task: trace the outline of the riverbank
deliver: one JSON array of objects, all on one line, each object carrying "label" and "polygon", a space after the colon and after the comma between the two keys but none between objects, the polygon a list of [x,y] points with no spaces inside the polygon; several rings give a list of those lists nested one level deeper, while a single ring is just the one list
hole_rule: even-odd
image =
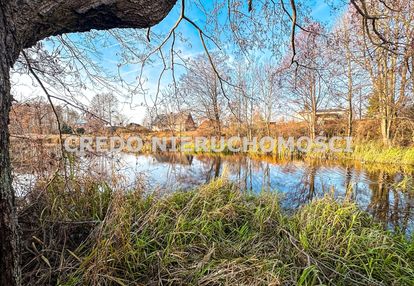
[{"label": "riverbank", "polygon": [[[387,147],[378,142],[353,142],[351,146],[351,152],[333,152],[330,150],[319,151],[320,146],[314,146],[309,148],[309,152],[301,152],[298,150],[291,151],[287,149],[281,151],[261,152],[259,147],[257,146],[245,154],[252,156],[259,156],[263,157],[266,156],[275,157],[281,159],[312,159],[335,160],[349,160],[358,161],[362,163],[389,164],[399,166],[403,165],[410,166],[414,166],[414,147]],[[336,148],[344,150],[347,146],[344,144],[339,144]],[[221,153],[228,154],[233,154],[225,148]],[[199,153],[197,149],[192,149],[192,152]]]},{"label": "riverbank", "polygon": [[396,165],[414,165],[414,148],[405,147],[386,147],[381,144],[373,142],[374,143],[370,143],[356,144],[354,148],[352,153],[348,154],[341,154],[342,157],[369,163],[393,164]]},{"label": "riverbank", "polygon": [[[301,152],[297,150],[292,151],[287,149],[281,151],[261,152],[257,146],[257,148],[253,148],[244,154],[254,157],[258,157],[263,158],[268,157],[285,160],[288,159],[306,159],[331,160],[339,160],[344,161],[348,160],[357,161],[361,163],[382,164],[411,167],[414,166],[414,147],[387,147],[377,142],[356,142],[352,144],[352,152],[333,152],[329,150],[323,151],[324,152],[319,151],[317,146],[309,149],[309,152]],[[200,154],[205,152],[201,152],[191,146],[189,146],[190,151],[188,153]],[[225,148],[220,154],[234,154],[234,153]],[[346,145],[341,145],[336,147],[340,149],[345,149]],[[218,154],[212,151],[207,154]]]},{"label": "riverbank", "polygon": [[350,202],[339,203],[328,197],[316,201],[292,214],[287,214],[282,211],[277,193],[262,193],[258,195],[242,191],[222,179],[188,192],[179,192],[163,196],[143,196],[141,191],[113,191],[106,184],[86,180],[82,182],[65,182],[60,177],[55,179],[33,194],[21,205],[19,216],[23,231],[25,284],[36,285],[52,284],[69,285],[134,285],[138,284],[215,285],[247,284],[252,285],[412,285],[414,281],[414,243],[402,235],[390,233]]},{"label": "riverbank", "polygon": [[[338,142],[334,147],[340,150],[346,150],[350,148],[350,152],[335,152],[329,149],[320,151],[321,147],[316,144],[310,145],[306,153],[296,148],[291,149],[286,147],[280,148],[277,143],[273,148],[266,145],[268,152],[263,152],[259,143],[254,146],[250,145],[248,151],[244,152],[233,152],[233,148],[241,148],[242,142],[235,142],[231,149],[227,144],[221,145],[219,140],[207,140],[203,149],[197,148],[193,141],[198,137],[186,135],[185,139],[191,142],[182,142],[178,139],[174,144],[169,139],[170,134],[161,133],[137,134],[121,133],[116,135],[126,141],[137,136],[142,139],[142,148],[140,148],[140,153],[154,153],[154,145],[151,138],[166,138],[165,143],[159,142],[160,145],[165,144],[165,149],[170,151],[173,145],[177,145],[177,148],[189,154],[210,154],[215,155],[220,154],[225,155],[240,154],[252,156],[270,157],[282,159],[307,159],[338,160],[352,160],[364,163],[390,164],[398,166],[414,166],[414,147],[402,147],[396,146],[388,147],[377,141],[363,142],[353,142],[348,146],[344,140]],[[23,138],[13,137],[12,144],[17,145],[23,140],[25,144],[29,140],[44,144],[46,148],[60,145],[60,139],[58,135],[32,135]],[[72,146],[75,153],[80,143],[80,138],[69,135],[63,135],[63,141],[70,137],[74,142]],[[96,149],[96,140],[97,136],[91,135],[86,135],[91,138],[91,148]],[[137,142],[132,141],[131,147],[137,148]],[[118,151],[129,152],[126,147]],[[103,147],[104,151],[109,145]]]}]

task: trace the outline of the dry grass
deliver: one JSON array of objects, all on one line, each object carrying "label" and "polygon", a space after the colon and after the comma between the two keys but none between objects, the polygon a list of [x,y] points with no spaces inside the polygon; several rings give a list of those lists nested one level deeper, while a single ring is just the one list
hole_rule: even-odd
[{"label": "dry grass", "polygon": [[65,192],[63,180],[58,178],[46,188],[21,206],[20,214],[24,235],[25,256],[24,278],[27,285],[246,285],[414,285],[414,244],[402,236],[389,233],[353,204],[348,203],[340,204],[329,198],[316,201],[292,215],[285,214],[280,208],[277,195],[269,193],[253,194],[242,192],[222,179],[189,192],[178,192],[164,197],[142,196],[140,191],[116,192],[109,189],[106,184],[93,182],[71,183]]}]

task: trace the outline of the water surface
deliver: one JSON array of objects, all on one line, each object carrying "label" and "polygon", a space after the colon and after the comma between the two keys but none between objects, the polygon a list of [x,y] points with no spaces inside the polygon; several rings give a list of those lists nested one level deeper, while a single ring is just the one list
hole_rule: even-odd
[{"label": "water surface", "polygon": [[[255,192],[268,191],[278,192],[281,196],[282,205],[287,209],[295,209],[327,194],[332,194],[339,200],[347,199],[355,201],[362,209],[368,211],[377,219],[385,223],[390,229],[403,231],[411,233],[414,228],[414,191],[412,185],[413,174],[402,168],[389,168],[385,165],[379,166],[371,166],[354,163],[291,161],[280,161],[270,158],[259,158],[255,159],[244,156],[222,156],[192,155],[176,153],[156,154],[152,155],[118,154],[102,156],[87,156],[80,158],[80,162],[71,167],[73,172],[83,173],[109,181],[118,188],[133,189],[142,186],[147,190],[165,193],[173,192],[177,190],[188,190],[222,176],[237,184],[243,189]],[[15,175],[21,180],[16,180],[17,188],[24,189],[34,184],[35,177],[29,173],[20,169]]]}]

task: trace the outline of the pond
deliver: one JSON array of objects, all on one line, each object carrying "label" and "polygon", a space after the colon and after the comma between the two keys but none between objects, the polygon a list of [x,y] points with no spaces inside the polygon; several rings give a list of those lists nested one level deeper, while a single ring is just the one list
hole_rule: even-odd
[{"label": "pond", "polygon": [[[224,156],[192,155],[177,153],[156,154],[150,155],[118,153],[104,156],[86,156],[80,158],[80,164],[71,167],[73,172],[79,172],[110,181],[116,188],[131,189],[136,188],[138,184],[145,186],[146,190],[164,193],[173,192],[177,190],[188,190],[222,176],[237,184],[243,189],[255,192],[271,191],[280,193],[282,206],[288,210],[293,210],[316,199],[332,193],[338,200],[350,199],[354,201],[364,210],[368,211],[378,220],[383,222],[392,230],[401,230],[410,234],[414,229],[414,191],[412,185],[413,172],[399,168],[388,168],[388,166],[372,166],[351,162],[344,163],[324,161],[282,161],[271,158],[252,158],[245,156]],[[16,168],[16,189],[20,192],[34,184],[35,176],[18,168]]]}]

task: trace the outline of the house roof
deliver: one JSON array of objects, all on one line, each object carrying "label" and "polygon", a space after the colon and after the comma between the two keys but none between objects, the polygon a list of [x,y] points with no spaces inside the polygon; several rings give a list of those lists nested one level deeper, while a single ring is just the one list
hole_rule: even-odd
[{"label": "house roof", "polygon": [[343,113],[348,111],[346,109],[342,109],[336,108],[338,109],[321,109],[316,112],[323,113]]},{"label": "house roof", "polygon": [[[316,111],[316,114],[320,114],[318,115],[325,114],[343,114],[347,112],[347,110],[345,109],[335,108],[337,109],[334,108],[330,109],[320,109]],[[310,110],[306,110],[299,113],[302,114],[308,114],[312,112]]]},{"label": "house roof", "polygon": [[175,113],[163,114],[157,115],[155,119],[154,120],[153,124],[158,126],[162,126],[176,124],[185,124],[190,116],[191,116],[191,113],[185,112],[178,112],[180,113]]},{"label": "house roof", "polygon": [[142,125],[138,123],[130,122],[132,123],[130,123],[126,126],[130,126],[141,127]]}]

